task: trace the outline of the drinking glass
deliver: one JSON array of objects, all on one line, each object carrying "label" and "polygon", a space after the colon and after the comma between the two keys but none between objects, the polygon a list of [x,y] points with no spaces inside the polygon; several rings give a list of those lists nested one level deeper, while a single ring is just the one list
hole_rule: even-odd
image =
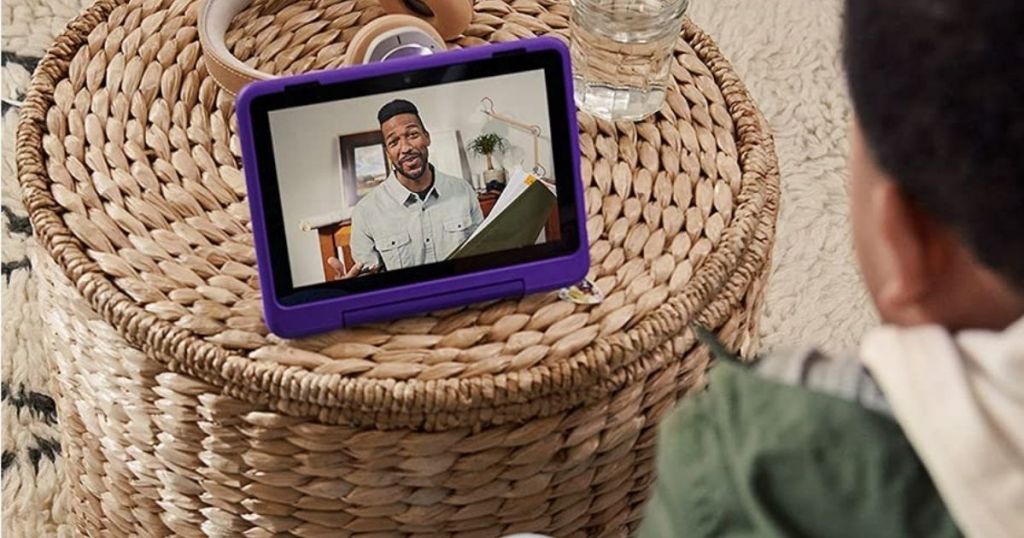
[{"label": "drinking glass", "polygon": [[576,106],[592,115],[611,120],[641,120],[661,109],[669,81],[673,49],[681,31],[682,19],[688,5],[688,0],[572,0],[571,33],[571,47]]}]

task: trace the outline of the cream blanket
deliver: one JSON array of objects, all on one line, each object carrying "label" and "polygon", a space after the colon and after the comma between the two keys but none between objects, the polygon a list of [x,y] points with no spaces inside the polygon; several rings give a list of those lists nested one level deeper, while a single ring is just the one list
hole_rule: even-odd
[{"label": "cream blanket", "polygon": [[1023,318],[1004,332],[968,331],[953,335],[938,327],[903,329],[885,327],[869,332],[862,346],[862,359],[884,392],[898,421],[926,467],[959,527],[969,536],[991,538],[1014,538],[1024,535],[1024,322]]}]

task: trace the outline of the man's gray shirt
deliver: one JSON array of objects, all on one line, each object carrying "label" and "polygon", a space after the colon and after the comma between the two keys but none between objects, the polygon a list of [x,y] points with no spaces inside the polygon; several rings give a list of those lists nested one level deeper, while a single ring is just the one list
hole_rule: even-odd
[{"label": "man's gray shirt", "polygon": [[476,192],[466,181],[445,174],[434,169],[434,183],[424,200],[401,185],[393,174],[361,199],[356,205],[352,214],[351,254],[354,260],[366,266],[381,265],[388,271],[443,260],[465,241],[482,221],[483,217]]}]

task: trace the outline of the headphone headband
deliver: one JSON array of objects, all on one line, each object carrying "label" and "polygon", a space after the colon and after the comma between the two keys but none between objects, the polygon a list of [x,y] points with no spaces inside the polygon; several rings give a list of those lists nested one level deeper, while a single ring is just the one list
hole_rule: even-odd
[{"label": "headphone headband", "polygon": [[[385,11],[392,14],[372,21],[353,37],[349,47],[359,49],[357,53],[346,55],[346,63],[361,63],[380,32],[391,31],[403,27],[408,27],[427,34],[439,43],[457,36],[469,25],[473,14],[471,0],[379,0]],[[233,96],[245,85],[253,81],[270,79],[275,77],[252,68],[233,56],[225,44],[225,37],[233,18],[250,5],[252,0],[203,0],[197,23],[200,43],[205,55],[207,69],[218,85]]]}]

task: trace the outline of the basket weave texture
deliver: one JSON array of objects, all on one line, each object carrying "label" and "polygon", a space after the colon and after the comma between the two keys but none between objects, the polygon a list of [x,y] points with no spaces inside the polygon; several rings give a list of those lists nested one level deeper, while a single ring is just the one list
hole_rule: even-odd
[{"label": "basket weave texture", "polygon": [[[40,247],[32,251],[57,378],[58,404],[76,528],[87,535],[266,536],[430,535],[495,536],[518,531],[544,532],[556,536],[621,536],[636,528],[652,480],[654,425],[684,392],[700,384],[709,358],[689,328],[694,320],[717,329],[727,345],[753,352],[779,197],[777,164],[770,136],[749,95],[711,40],[687,20],[675,50],[672,87],[660,113],[642,123],[611,123],[578,114],[593,277],[608,297],[599,307],[560,302],[553,293],[460,308],[298,340],[283,340],[268,333],[262,321],[247,205],[239,164],[233,102],[207,75],[194,24],[199,5],[191,0],[99,1],[70,24],[35,72],[17,135],[19,176]],[[258,2],[237,17],[227,38],[235,55],[268,72],[293,73],[339,66],[347,41],[359,27],[383,13],[374,0],[292,2],[282,9]],[[453,47],[548,34],[568,38],[569,3],[551,0],[477,1],[473,23]]]}]

